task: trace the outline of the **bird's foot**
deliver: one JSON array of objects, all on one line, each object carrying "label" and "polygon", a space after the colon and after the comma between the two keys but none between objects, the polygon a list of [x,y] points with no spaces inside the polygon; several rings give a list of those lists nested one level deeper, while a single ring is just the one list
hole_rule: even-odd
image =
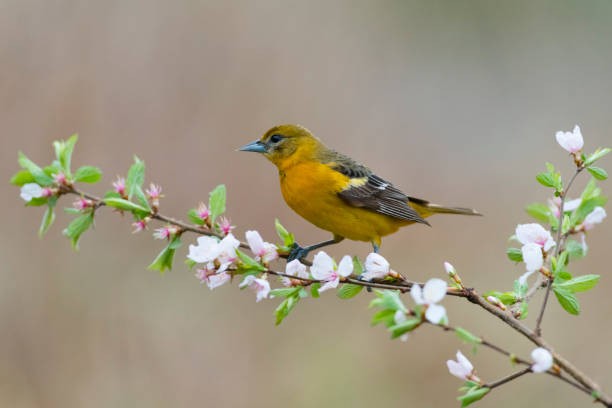
[{"label": "bird's foot", "polygon": [[[363,278],[363,274],[361,274],[357,276],[357,280],[365,282],[371,282]],[[368,292],[372,292],[372,287],[368,286],[366,286],[367,293]]]},{"label": "bird's foot", "polygon": [[296,259],[301,260],[305,258],[309,253],[311,249],[307,248],[309,247],[304,248],[300,246],[297,242],[294,242],[289,253],[287,257],[287,262],[290,262]]}]

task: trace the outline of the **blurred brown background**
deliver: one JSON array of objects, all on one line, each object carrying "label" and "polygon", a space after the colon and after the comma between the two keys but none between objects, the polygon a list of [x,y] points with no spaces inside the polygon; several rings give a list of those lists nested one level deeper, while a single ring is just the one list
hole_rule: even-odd
[{"label": "blurred brown background", "polygon": [[[406,343],[391,341],[382,327],[370,328],[369,294],[344,302],[328,292],[319,301],[305,300],[279,328],[272,323],[276,299],[255,305],[254,295],[229,286],[210,292],[182,264],[186,248],[179,252],[176,269],[163,275],[144,269],[162,246],[148,234],[132,235],[128,220],[102,210],[95,231],[86,233],[76,254],[60,233],[70,218],[62,214],[43,241],[35,236],[42,210],[26,208],[8,179],[15,170],[18,149],[42,164],[51,161],[51,141],[80,133],[74,163],[99,165],[105,172],[104,182],[90,189],[101,194],[138,154],[148,164],[148,179],[164,186],[163,212],[181,217],[220,182],[228,184],[230,215],[239,235],[254,227],[273,240],[273,219],[278,216],[305,244],[329,237],[292,213],[282,202],[274,168],[261,157],[234,151],[277,123],[301,123],[332,146],[358,159],[411,194],[449,205],[475,206],[486,218],[436,217],[431,228],[416,225],[384,240],[383,253],[395,268],[418,280],[443,275],[442,261],[451,260],[468,284],[481,289],[508,288],[523,269],[508,262],[504,252],[516,224],[528,221],[523,205],[548,197],[533,178],[548,159],[569,173],[570,161],[554,141],[554,132],[581,123],[588,152],[601,145],[611,145],[612,107],[612,4],[608,1],[380,1],[237,2],[215,1],[1,1],[0,6],[0,105],[2,200],[0,315],[0,405],[10,407],[175,407],[206,406],[281,407],[454,406],[460,381],[449,375],[444,364],[459,349],[470,351],[451,335],[424,327]],[[574,273],[602,273],[602,282],[593,292],[580,295],[583,311],[579,318],[568,316],[553,299],[543,327],[552,344],[612,392],[609,314],[611,310],[609,256],[612,225],[609,221],[589,234],[590,256],[571,268]],[[523,378],[487,396],[480,407],[543,406],[591,406],[588,397],[544,375]],[[458,299],[445,300],[452,324],[464,326],[527,357],[532,346],[492,317]],[[483,379],[493,380],[513,370],[500,356],[482,348],[472,359]],[[344,242],[329,251],[338,257],[346,253],[367,255],[369,244]],[[612,169],[609,158],[601,165]]]}]

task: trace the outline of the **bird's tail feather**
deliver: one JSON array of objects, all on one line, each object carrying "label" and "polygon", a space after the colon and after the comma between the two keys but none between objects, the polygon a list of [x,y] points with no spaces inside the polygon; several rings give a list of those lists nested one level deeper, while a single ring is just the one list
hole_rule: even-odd
[{"label": "bird's tail feather", "polygon": [[481,216],[482,214],[477,211],[473,209],[460,207],[448,207],[428,202],[428,201],[416,198],[409,197],[409,204],[418,212],[421,217],[427,217],[434,214],[451,214],[470,215],[474,215]]}]

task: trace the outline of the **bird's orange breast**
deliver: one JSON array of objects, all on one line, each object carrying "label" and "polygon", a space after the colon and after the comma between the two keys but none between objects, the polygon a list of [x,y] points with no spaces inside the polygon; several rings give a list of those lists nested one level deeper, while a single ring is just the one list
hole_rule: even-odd
[{"label": "bird's orange breast", "polygon": [[281,189],[284,199],[291,208],[301,216],[318,227],[331,232],[337,236],[354,240],[374,242],[380,246],[380,238],[394,232],[401,226],[408,224],[392,218],[363,208],[355,207],[347,203],[338,196],[339,192],[350,186],[351,180],[346,176],[332,169],[327,165],[313,161],[308,161],[294,164],[289,167],[279,169]]}]

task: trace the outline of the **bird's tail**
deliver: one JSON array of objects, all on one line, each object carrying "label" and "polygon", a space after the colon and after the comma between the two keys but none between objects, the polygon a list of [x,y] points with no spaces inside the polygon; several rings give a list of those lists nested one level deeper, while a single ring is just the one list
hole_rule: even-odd
[{"label": "bird's tail", "polygon": [[409,204],[418,212],[420,216],[424,218],[434,214],[451,214],[470,215],[474,215],[481,216],[482,214],[477,211],[473,209],[460,207],[447,207],[436,204],[417,198],[409,197]]}]

